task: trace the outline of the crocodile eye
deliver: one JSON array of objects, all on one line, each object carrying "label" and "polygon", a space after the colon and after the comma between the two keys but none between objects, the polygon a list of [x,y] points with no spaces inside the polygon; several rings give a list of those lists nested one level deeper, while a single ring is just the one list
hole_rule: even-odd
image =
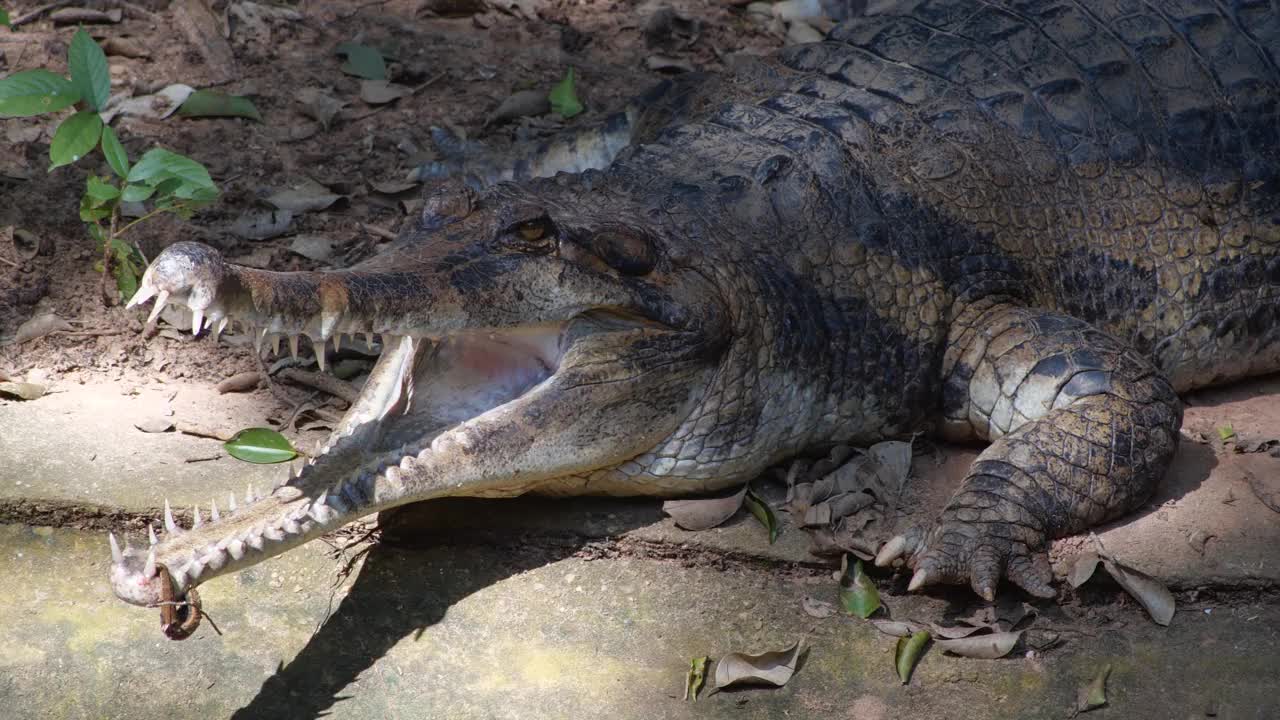
[{"label": "crocodile eye", "polygon": [[557,242],[557,229],[550,219],[544,216],[535,219],[522,221],[512,225],[504,234],[508,243],[514,247],[524,252],[536,254],[545,254],[554,250]]}]

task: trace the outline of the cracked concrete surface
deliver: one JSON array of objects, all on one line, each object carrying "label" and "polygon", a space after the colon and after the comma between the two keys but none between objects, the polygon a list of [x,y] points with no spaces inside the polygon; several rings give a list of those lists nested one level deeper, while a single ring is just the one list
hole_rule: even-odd
[{"label": "cracked concrete surface", "polygon": [[[0,702],[12,718],[318,717],[365,718],[685,717],[1066,718],[1077,686],[1111,661],[1110,704],[1097,717],[1168,717],[1271,718],[1280,716],[1280,604],[1276,600],[1280,521],[1250,490],[1247,475],[1276,476],[1280,459],[1187,442],[1160,494],[1140,515],[1100,533],[1112,552],[1181,588],[1179,611],[1169,629],[1156,626],[1113,588],[1096,581],[1059,602],[1038,603],[1034,627],[1060,635],[1060,644],[1028,657],[1024,648],[998,661],[966,660],[930,650],[906,687],[893,675],[891,639],[852,617],[812,618],[800,608],[805,595],[833,602],[836,586],[800,532],[788,528],[772,547],[755,521],[744,516],[714,531],[686,534],[662,519],[654,502],[599,499],[450,500],[406,513],[395,541],[376,546],[344,577],[330,547],[318,542],[200,589],[212,620],[182,644],[163,639],[156,613],[118,603],[105,580],[109,557],[103,532],[32,525],[41,520],[75,526],[73,514],[10,513],[17,506],[92,504],[118,514],[100,521],[137,528],[136,518],[153,514],[164,496],[184,504],[243,490],[247,478],[269,484],[281,471],[220,459],[187,464],[185,458],[218,451],[217,442],[173,434],[147,435],[131,427],[136,414],[165,412],[240,427],[261,422],[260,397],[216,395],[192,384],[169,384],[132,395],[116,385],[74,386],[31,403],[0,403],[0,504],[9,523],[0,529],[0,624],[8,631],[0,653]],[[723,692],[690,705],[679,699],[689,657],[779,648],[805,635],[811,650],[800,671],[785,689]],[[1280,429],[1280,383],[1271,380],[1193,396],[1186,427],[1192,439],[1229,422],[1241,438]],[[963,591],[906,596],[901,575],[876,578],[895,617],[940,618],[975,602]],[[949,449],[940,465],[918,457],[915,510],[927,513],[963,469],[967,450]],[[1084,542],[1078,538],[1059,542],[1054,554],[1065,564]]]}]

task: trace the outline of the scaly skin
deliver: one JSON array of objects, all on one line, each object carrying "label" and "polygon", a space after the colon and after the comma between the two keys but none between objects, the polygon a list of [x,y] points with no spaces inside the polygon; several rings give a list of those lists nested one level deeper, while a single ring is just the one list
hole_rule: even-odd
[{"label": "scaly skin", "polygon": [[[1181,414],[1176,391],[1280,369],[1280,16],[1272,3],[1120,2],[1097,0],[991,3],[918,1],[837,28],[826,43],[799,46],[651,97],[661,109],[620,129],[636,142],[615,157],[567,158],[545,151],[508,175],[522,181],[472,191],[453,183],[431,194],[422,216],[391,251],[346,272],[270,273],[227,264],[209,247],[178,243],[155,259],[135,304],[160,293],[218,323],[230,317],[269,334],[306,334],[321,342],[343,333],[380,332],[387,348],[372,380],[320,456],[269,497],[197,529],[171,533],[148,551],[124,550],[111,571],[118,595],[137,604],[154,603],[156,565],[169,568],[178,592],[276,553],[367,512],[451,494],[584,493],[675,495],[737,484],[788,457],[839,443],[867,443],[932,427],[947,436],[992,442],[936,521],[889,541],[876,560],[914,567],[913,589],[935,582],[966,582],[988,599],[1005,575],[1035,595],[1051,595],[1046,542],[1131,511],[1146,501],[1176,450]],[[547,179],[524,178],[557,168],[606,167]],[[598,140],[560,140],[559,148],[604,148]]]}]

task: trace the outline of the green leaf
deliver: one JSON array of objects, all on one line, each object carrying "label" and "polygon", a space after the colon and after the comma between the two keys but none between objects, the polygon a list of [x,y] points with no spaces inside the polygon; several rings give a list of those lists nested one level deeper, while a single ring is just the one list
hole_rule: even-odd
[{"label": "green leaf", "polygon": [[0,81],[0,117],[27,117],[57,111],[70,106],[80,100],[79,92],[67,78],[44,69],[34,69],[16,73]]},{"label": "green leaf", "polygon": [[1077,691],[1077,699],[1076,712],[1086,712],[1106,704],[1106,682],[1113,666],[1109,662],[1100,671],[1090,684],[1086,686],[1079,687]]},{"label": "green leaf", "polygon": [[198,188],[216,188],[206,168],[198,162],[185,156],[160,148],[154,148],[143,155],[126,176],[129,183],[155,186],[167,180],[178,178],[183,184]]},{"label": "green leaf", "polygon": [[154,194],[155,188],[151,186],[138,184],[129,184],[123,189],[121,198],[122,202],[140,202],[146,200]]},{"label": "green leaf", "polygon": [[110,81],[108,64],[104,52],[83,28],[77,30],[72,39],[68,52],[68,63],[72,83],[91,110],[100,111],[108,102],[110,91]]},{"label": "green leaf", "polygon": [[1225,442],[1234,438],[1236,434],[1231,423],[1223,426],[1218,427],[1217,431],[1222,441]]},{"label": "green leaf", "polygon": [[779,529],[777,519],[772,509],[767,503],[749,490],[744,499],[744,504],[755,518],[767,529],[769,537],[769,543],[773,544],[777,538]]},{"label": "green leaf", "polygon": [[218,92],[205,90],[200,90],[191,94],[179,108],[178,113],[187,117],[242,117],[262,122],[262,118],[252,101],[248,97],[230,95]]},{"label": "green leaf", "polygon": [[877,588],[873,581],[865,574],[861,560],[855,560],[851,574],[849,570],[849,556],[845,555],[842,561],[843,565],[838,594],[841,607],[848,613],[867,619],[881,607],[881,603]]},{"label": "green leaf", "polygon": [[335,51],[347,58],[340,68],[344,73],[371,80],[388,80],[388,73],[383,55],[376,49],[357,43],[341,43]]},{"label": "green leaf", "polygon": [[692,658],[690,662],[690,668],[686,677],[686,685],[684,699],[696,701],[699,692],[705,684],[707,665],[709,661],[709,657],[704,656]]},{"label": "green leaf", "polygon": [[8,28],[10,27],[10,18],[8,13],[5,9],[0,9],[0,24]]},{"label": "green leaf", "polygon": [[95,201],[97,205],[116,199],[120,196],[120,190],[115,186],[94,175],[90,175],[87,180],[86,196]]},{"label": "green leaf", "polygon": [[95,223],[100,220],[108,218],[111,214],[113,208],[107,207],[103,207],[101,203],[97,203],[86,193],[81,199],[79,210],[79,216],[81,220],[87,223]]},{"label": "green leaf", "polygon": [[[101,251],[105,243],[105,237],[103,229],[95,223],[87,223],[86,228],[90,235],[95,240],[95,251]],[[103,272],[100,261],[95,265],[95,272]]]},{"label": "green leaf", "polygon": [[581,113],[584,109],[575,92],[574,69],[570,67],[561,81],[554,86],[548,95],[548,99],[554,112],[560,114],[563,118],[567,119]]},{"label": "green leaf", "polygon": [[130,170],[130,166],[127,153],[118,139],[113,129],[109,126],[104,126],[102,131],[101,144],[102,150],[110,167],[121,178],[127,177]]},{"label": "green leaf", "polygon": [[914,633],[909,637],[903,637],[898,639],[895,655],[895,667],[903,685],[908,683],[914,668],[930,639],[930,635],[928,631],[921,630]]},{"label": "green leaf", "polygon": [[137,291],[140,274],[130,263],[118,261],[112,263],[113,275],[116,281],[117,288],[120,293],[122,301],[128,302]]},{"label": "green leaf", "polygon": [[298,453],[284,436],[277,432],[268,428],[249,428],[239,432],[230,440],[224,443],[224,447],[230,455],[244,461],[261,464],[285,462],[297,457]]},{"label": "green leaf", "polygon": [[81,111],[69,117],[61,123],[55,132],[50,148],[50,170],[75,162],[88,153],[97,145],[103,126],[102,120],[95,111]]}]

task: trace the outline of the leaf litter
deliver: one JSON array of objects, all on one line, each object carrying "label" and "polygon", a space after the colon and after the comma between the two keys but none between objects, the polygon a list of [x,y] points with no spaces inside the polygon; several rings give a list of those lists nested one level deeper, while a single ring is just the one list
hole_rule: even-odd
[{"label": "leaf litter", "polygon": [[806,650],[801,639],[784,649],[764,652],[759,654],[731,653],[716,661],[715,674],[716,690],[742,685],[758,685],[780,687],[786,685],[797,670],[799,662]]}]

